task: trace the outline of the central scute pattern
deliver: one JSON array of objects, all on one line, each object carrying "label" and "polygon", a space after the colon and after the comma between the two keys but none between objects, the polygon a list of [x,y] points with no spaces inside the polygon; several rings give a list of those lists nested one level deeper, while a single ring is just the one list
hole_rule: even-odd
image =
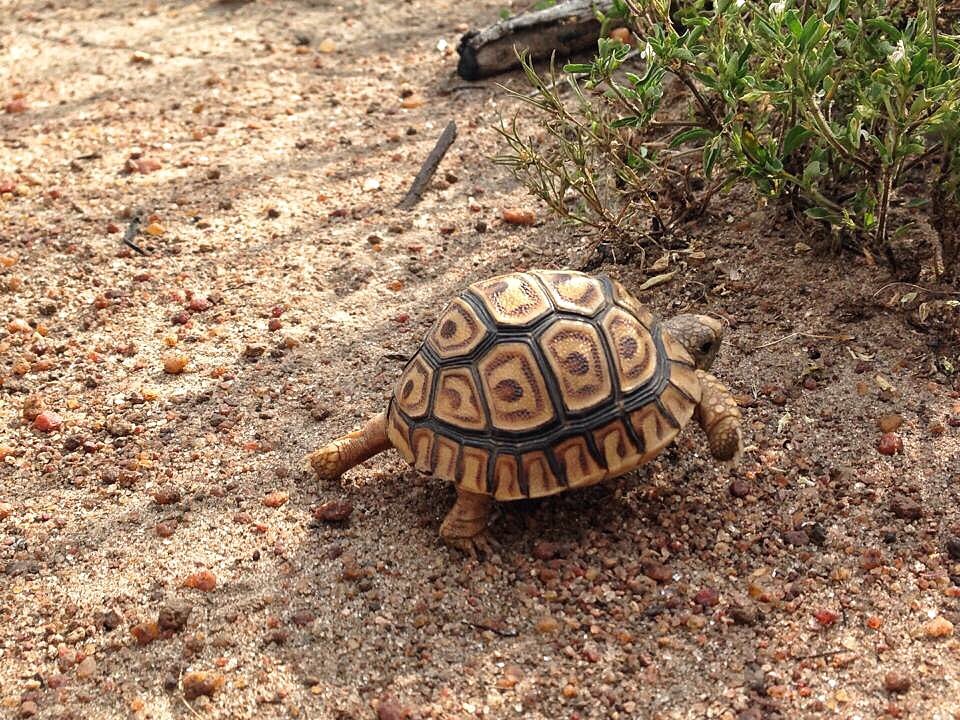
[{"label": "central scute pattern", "polygon": [[391,400],[387,426],[389,440],[417,469],[456,483],[464,491],[489,494],[504,500],[548,495],[573,487],[589,485],[626,472],[650,460],[668,444],[691,416],[700,391],[689,354],[662,332],[653,314],[613,280],[570,271],[538,271],[501,276],[472,285],[441,312],[423,345],[401,374]]}]

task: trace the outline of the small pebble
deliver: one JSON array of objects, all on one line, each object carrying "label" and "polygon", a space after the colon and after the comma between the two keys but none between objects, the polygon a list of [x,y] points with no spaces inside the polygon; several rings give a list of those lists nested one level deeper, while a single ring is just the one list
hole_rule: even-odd
[{"label": "small pebble", "polygon": [[288,502],[288,494],[284,492],[277,491],[267,494],[261,501],[264,506],[271,508],[277,508]]},{"label": "small pebble", "polygon": [[37,713],[39,709],[37,703],[31,700],[27,700],[20,705],[19,712],[19,716],[22,718],[27,718],[34,717]]},{"label": "small pebble", "polygon": [[895,454],[902,454],[904,449],[903,442],[899,436],[891,432],[886,432],[881,437],[877,445],[877,449],[881,454],[891,456]]},{"label": "small pebble", "polygon": [[183,372],[189,362],[188,356],[182,353],[166,353],[163,358],[163,367],[165,372],[169,374],[179,374]]},{"label": "small pebble", "polygon": [[550,616],[546,616],[539,619],[536,624],[536,629],[538,633],[545,634],[555,632],[559,626],[559,622],[554,618]]},{"label": "small pebble", "polygon": [[63,421],[59,415],[52,411],[45,410],[36,415],[32,425],[35,430],[42,432],[52,432],[61,428]]},{"label": "small pebble", "polygon": [[940,615],[926,623],[923,627],[924,634],[927,638],[936,639],[952,636],[954,631],[954,624]]},{"label": "small pebble", "polygon": [[902,424],[903,420],[902,416],[895,414],[887,414],[877,418],[877,427],[884,433],[891,433],[898,429]]},{"label": "small pebble", "polygon": [[556,557],[559,552],[559,545],[556,543],[540,540],[535,543],[532,550],[532,554],[536,559],[544,561],[550,560]]},{"label": "small pebble", "polygon": [[29,110],[29,106],[27,102],[24,98],[17,98],[5,104],[5,112],[9,114],[17,114],[26,112]]},{"label": "small pebble", "polygon": [[814,617],[821,626],[827,627],[832,625],[841,617],[835,612],[828,609],[820,609],[812,613]]},{"label": "small pebble", "polygon": [[183,586],[188,588],[195,589],[205,592],[212,591],[216,586],[216,578],[214,574],[208,570],[204,570],[190,575],[185,578],[183,582]]},{"label": "small pebble", "polygon": [[960,537],[953,536],[953,537],[948,538],[945,545],[947,553],[952,560],[960,562]]},{"label": "small pebble", "polygon": [[783,534],[783,538],[786,543],[793,546],[802,546],[807,545],[810,541],[807,533],[802,530],[791,530]]},{"label": "small pebble", "polygon": [[905,693],[911,688],[911,680],[909,676],[901,672],[894,670],[886,673],[884,677],[884,687],[888,692],[900,694]]},{"label": "small pebble", "polygon": [[421,94],[413,94],[401,100],[401,105],[403,108],[410,109],[418,108],[426,104],[426,100]]},{"label": "small pebble", "polygon": [[729,491],[732,496],[738,498],[743,498],[750,494],[750,486],[748,482],[742,479],[738,478],[732,481],[729,487]]},{"label": "small pebble", "polygon": [[193,700],[201,696],[210,696],[222,688],[225,683],[225,679],[223,675],[205,672],[189,672],[183,676],[182,682],[184,698],[188,700]]},{"label": "small pebble", "polygon": [[153,622],[145,622],[134,625],[131,629],[131,634],[140,646],[149,644],[160,637],[160,633],[157,623]]},{"label": "small pebble", "polygon": [[916,501],[909,497],[904,495],[898,495],[893,500],[891,504],[891,510],[897,518],[909,520],[916,520],[921,518],[923,514],[923,509]]},{"label": "small pebble", "polygon": [[399,704],[396,701],[386,698],[379,701],[377,708],[377,720],[407,720],[411,714],[408,708]]},{"label": "small pebble", "polygon": [[192,312],[204,312],[212,307],[212,303],[208,298],[199,296],[194,296],[188,304],[188,309]]},{"label": "small pebble", "polygon": [[146,65],[153,64],[154,61],[152,55],[144,51],[138,51],[133,52],[130,58],[130,62],[134,64],[141,64]]},{"label": "small pebble", "polygon": [[180,501],[182,497],[181,492],[178,488],[172,485],[163,485],[153,491],[152,496],[155,503],[162,506],[176,503]]},{"label": "small pebble", "polygon": [[719,593],[716,589],[709,587],[705,587],[696,594],[694,598],[694,602],[705,607],[713,607],[719,603]]},{"label": "small pebble", "polygon": [[535,224],[537,219],[535,213],[529,210],[512,208],[502,210],[502,217],[504,221],[510,224],[531,226]]},{"label": "small pebble", "polygon": [[182,631],[185,627],[193,608],[190,602],[183,600],[173,600],[164,604],[161,608],[159,612],[157,624],[159,631],[166,633],[174,633]]},{"label": "small pebble", "polygon": [[122,617],[114,610],[110,610],[103,613],[100,617],[99,623],[107,632],[114,630],[122,624]]},{"label": "small pebble", "polygon": [[95,660],[91,655],[82,660],[77,667],[76,673],[78,678],[84,679],[92,677],[96,672],[97,668]]},{"label": "small pebble", "polygon": [[294,613],[291,617],[291,621],[296,625],[302,627],[308,625],[314,621],[315,615],[311,612],[307,610],[301,610]]},{"label": "small pebble", "polygon": [[33,422],[43,411],[45,403],[42,396],[37,394],[30,394],[24,400],[22,406],[22,417],[29,422]]},{"label": "small pebble", "polygon": [[669,566],[655,562],[644,563],[643,571],[646,576],[658,582],[665,583],[671,580],[672,576],[672,571]]},{"label": "small pebble", "polygon": [[352,513],[354,508],[351,502],[343,500],[333,500],[322,504],[314,508],[312,512],[313,516],[318,520],[330,523],[337,523],[346,521]]},{"label": "small pebble", "polygon": [[610,31],[609,36],[612,39],[617,40],[626,45],[632,46],[632,35],[629,29],[624,27],[618,27]]},{"label": "small pebble", "polygon": [[134,161],[134,165],[137,172],[141,174],[147,174],[158,170],[162,168],[162,163],[159,159],[153,158],[142,158]]}]

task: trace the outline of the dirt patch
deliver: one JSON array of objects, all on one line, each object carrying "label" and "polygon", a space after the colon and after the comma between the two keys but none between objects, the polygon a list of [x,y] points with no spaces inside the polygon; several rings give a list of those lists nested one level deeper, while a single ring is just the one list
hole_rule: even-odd
[{"label": "dirt patch", "polygon": [[[716,467],[693,427],[654,464],[617,482],[539,502],[504,504],[493,529],[503,549],[483,562],[469,561],[440,545],[436,534],[453,489],[415,474],[391,451],[351,472],[342,484],[318,485],[302,468],[303,454],[382,409],[394,378],[450,294],[469,282],[507,269],[568,266],[584,249],[557,225],[515,226],[501,222],[503,208],[539,209],[488,161],[497,151],[498,92],[492,83],[468,86],[452,76],[458,22],[479,25],[498,13],[494,2],[455,7],[444,2],[107,4],[30,2],[0,11],[3,102],[0,167],[0,271],[0,455],[0,701],[10,717],[391,717],[678,718],[960,717],[960,557],[958,395],[938,358],[955,351],[874,302],[883,273],[797,244],[810,241],[777,213],[735,193],[689,230],[689,246],[669,261],[680,274],[641,297],[663,315],[694,308],[728,319],[731,330],[716,371],[742,399],[749,449],[737,471]],[[453,117],[461,132],[422,203],[410,212],[394,209],[446,122]],[[120,241],[131,215],[145,213],[140,254]],[[635,289],[644,278],[634,267],[603,267]],[[890,456],[878,452],[884,429],[902,442]]]}]

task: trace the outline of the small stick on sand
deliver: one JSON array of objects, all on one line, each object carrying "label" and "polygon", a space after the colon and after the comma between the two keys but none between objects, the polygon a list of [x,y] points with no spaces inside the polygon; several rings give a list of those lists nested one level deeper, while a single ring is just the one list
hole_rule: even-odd
[{"label": "small stick on sand", "polygon": [[150,254],[133,242],[133,238],[137,235],[144,216],[143,212],[136,212],[131,219],[122,239],[123,243],[138,253],[145,256]]},{"label": "small stick on sand", "polygon": [[454,121],[450,121],[439,138],[435,146],[426,159],[405,196],[398,206],[403,209],[409,209],[419,202],[425,189],[435,173],[440,163],[457,136],[457,128]]},{"label": "small stick on sand", "polygon": [[826,340],[831,340],[841,342],[846,342],[856,339],[852,335],[821,335],[803,332],[795,332],[778,339],[756,346],[753,350],[757,350],[772,346],[791,339],[797,337]]}]

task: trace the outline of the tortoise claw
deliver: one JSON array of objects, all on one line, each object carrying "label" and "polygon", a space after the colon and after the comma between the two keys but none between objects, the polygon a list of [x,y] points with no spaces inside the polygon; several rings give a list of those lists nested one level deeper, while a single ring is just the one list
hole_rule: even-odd
[{"label": "tortoise claw", "polygon": [[494,554],[500,545],[489,533],[487,530],[483,530],[478,533],[470,537],[443,537],[445,543],[465,553],[472,559],[476,559],[488,556]]}]

